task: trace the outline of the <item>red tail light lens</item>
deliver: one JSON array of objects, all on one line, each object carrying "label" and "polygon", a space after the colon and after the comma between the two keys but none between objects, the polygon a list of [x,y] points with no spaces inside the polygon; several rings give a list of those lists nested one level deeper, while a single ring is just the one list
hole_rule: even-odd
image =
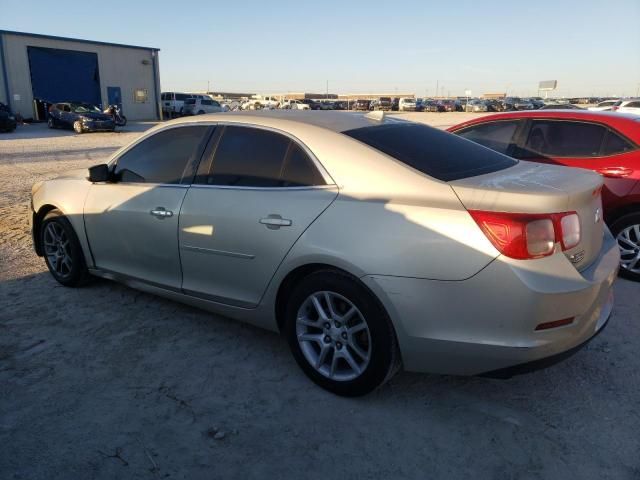
[{"label": "red tail light lens", "polygon": [[484,211],[473,210],[469,212],[473,218],[497,250],[509,257],[517,259],[530,259],[544,257],[554,253],[556,243],[560,241],[563,251],[575,247],[580,241],[580,227],[578,215],[574,212],[547,214],[528,214]]}]

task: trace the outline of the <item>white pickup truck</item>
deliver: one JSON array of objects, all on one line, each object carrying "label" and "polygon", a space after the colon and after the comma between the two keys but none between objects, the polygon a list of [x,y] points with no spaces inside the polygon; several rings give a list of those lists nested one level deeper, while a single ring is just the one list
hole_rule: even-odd
[{"label": "white pickup truck", "polygon": [[252,98],[242,104],[242,109],[245,110],[274,109],[277,108],[280,102],[276,97],[270,96],[266,96],[262,97]]}]

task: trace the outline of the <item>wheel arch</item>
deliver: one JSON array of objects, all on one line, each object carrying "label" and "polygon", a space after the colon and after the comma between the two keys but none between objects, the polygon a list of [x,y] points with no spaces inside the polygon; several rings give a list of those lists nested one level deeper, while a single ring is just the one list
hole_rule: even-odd
[{"label": "wheel arch", "polygon": [[609,226],[622,217],[629,214],[636,213],[640,213],[640,203],[631,203],[622,206],[614,210],[608,214],[606,214],[606,222]]},{"label": "wheel arch", "polygon": [[32,213],[33,216],[32,231],[34,246],[35,251],[38,256],[43,256],[43,252],[41,242],[41,234],[40,234],[43,221],[45,217],[50,211],[57,210],[62,211],[58,206],[51,204],[44,204],[39,208],[37,212]]}]

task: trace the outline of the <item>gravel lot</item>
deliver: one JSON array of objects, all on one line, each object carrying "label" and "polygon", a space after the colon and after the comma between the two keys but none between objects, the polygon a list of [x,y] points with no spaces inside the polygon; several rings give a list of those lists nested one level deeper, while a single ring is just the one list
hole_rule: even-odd
[{"label": "gravel lot", "polygon": [[[640,285],[618,279],[615,313],[606,330],[578,354],[553,368],[506,380],[401,374],[373,395],[358,399],[338,398],[312,385],[295,364],[284,341],[276,335],[102,280],[78,291],[59,286],[46,271],[44,261],[33,254],[27,222],[29,190],[34,181],[52,177],[65,170],[96,164],[151,125],[133,124],[120,133],[76,134],[33,126],[19,127],[14,134],[0,134],[0,479],[178,478],[183,479],[242,478],[341,478],[640,479]],[[470,114],[403,114],[442,127],[456,123]]]}]

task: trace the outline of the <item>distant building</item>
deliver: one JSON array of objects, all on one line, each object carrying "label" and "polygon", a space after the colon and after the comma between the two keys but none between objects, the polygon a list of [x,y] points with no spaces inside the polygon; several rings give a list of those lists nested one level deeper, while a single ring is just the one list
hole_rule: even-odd
[{"label": "distant building", "polygon": [[506,93],[484,93],[482,96],[482,98],[487,99],[502,99],[506,97]]},{"label": "distant building", "polygon": [[53,103],[70,101],[90,103],[105,108],[110,104],[119,104],[129,120],[144,120],[159,119],[161,114],[158,55],[159,49],[155,48],[126,45],[19,32],[0,30],[0,101],[10,106],[15,113],[38,120],[46,120],[48,106]]}]

